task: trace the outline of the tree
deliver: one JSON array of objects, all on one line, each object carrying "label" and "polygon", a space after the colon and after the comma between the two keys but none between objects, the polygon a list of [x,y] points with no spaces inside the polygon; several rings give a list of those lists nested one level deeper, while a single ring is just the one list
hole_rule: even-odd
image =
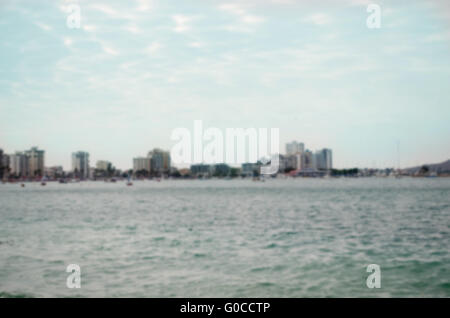
[{"label": "tree", "polygon": [[108,163],[106,173],[107,177],[111,177],[113,176],[116,169],[115,168],[111,163]]},{"label": "tree", "polygon": [[430,169],[429,168],[428,166],[424,165],[420,168],[419,173],[419,174],[424,175],[428,173]]}]

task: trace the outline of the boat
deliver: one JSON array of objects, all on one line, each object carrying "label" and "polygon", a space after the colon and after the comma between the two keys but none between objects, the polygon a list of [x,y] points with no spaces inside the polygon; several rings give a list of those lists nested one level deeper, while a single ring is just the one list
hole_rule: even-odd
[{"label": "boat", "polygon": [[22,182],[21,187],[25,187],[25,184],[23,183]]},{"label": "boat", "polygon": [[46,180],[47,180],[46,176],[43,176],[41,180],[41,186],[46,186]]},{"label": "boat", "polygon": [[128,177],[127,186],[132,186],[133,184],[131,181],[129,173],[128,175],[127,179]]}]

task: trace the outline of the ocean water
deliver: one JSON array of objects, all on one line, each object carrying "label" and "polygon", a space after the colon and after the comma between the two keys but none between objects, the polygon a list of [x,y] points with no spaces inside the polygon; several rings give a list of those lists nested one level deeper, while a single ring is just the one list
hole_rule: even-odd
[{"label": "ocean water", "polygon": [[[359,179],[292,179],[257,182],[249,180],[190,180],[136,181],[131,188],[123,183],[88,182],[68,184],[49,183],[44,187],[28,183],[24,189],[17,184],[0,184],[0,297],[417,297],[450,297],[450,178],[419,179],[415,178],[392,179],[363,178]],[[368,264],[379,264],[381,271],[381,289],[369,289],[366,285]],[[81,289],[69,289],[66,285],[68,264],[78,264],[81,269]]]}]

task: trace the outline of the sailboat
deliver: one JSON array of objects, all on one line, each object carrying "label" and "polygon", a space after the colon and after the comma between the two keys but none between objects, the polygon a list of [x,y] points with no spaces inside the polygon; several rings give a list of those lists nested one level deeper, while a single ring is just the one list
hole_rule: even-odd
[{"label": "sailboat", "polygon": [[45,186],[46,184],[46,180],[47,180],[46,176],[43,176],[41,180],[41,186]]},{"label": "sailboat", "polygon": [[132,186],[133,184],[131,181],[129,173],[128,175],[127,179],[128,177],[127,186]]}]

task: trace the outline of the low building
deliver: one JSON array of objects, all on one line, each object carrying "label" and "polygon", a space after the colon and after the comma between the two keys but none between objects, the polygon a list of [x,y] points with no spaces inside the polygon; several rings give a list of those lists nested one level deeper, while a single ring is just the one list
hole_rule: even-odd
[{"label": "low building", "polygon": [[44,170],[45,176],[49,178],[50,179],[54,179],[63,178],[64,176],[64,171],[62,166],[53,166],[51,167],[45,167]]},{"label": "low building", "polygon": [[190,169],[186,168],[181,168],[183,169],[179,169],[178,171],[180,175],[180,176],[185,177],[187,177],[191,175],[191,173]]},{"label": "low building", "polygon": [[91,167],[90,166],[89,171],[88,179],[91,179],[92,180],[96,178],[95,173],[96,173],[96,169],[95,167]]},{"label": "low building", "polygon": [[145,176],[149,176],[151,172],[151,158],[145,157],[138,157],[133,159],[133,173],[136,175]]},{"label": "low building", "polygon": [[191,175],[195,177],[211,177],[212,175],[213,169],[211,165],[205,164],[195,164],[190,166]]},{"label": "low building", "polygon": [[106,171],[111,168],[112,165],[111,162],[104,160],[100,160],[96,162],[96,168],[97,170],[101,170]]},{"label": "low building", "polygon": [[324,171],[320,171],[316,169],[308,168],[304,168],[306,169],[290,171],[292,172],[290,174],[291,176],[304,177],[324,177],[327,173]]},{"label": "low building", "polygon": [[212,176],[217,177],[225,177],[230,175],[231,170],[230,166],[224,163],[219,163],[221,164],[216,164],[212,165]]},{"label": "low building", "polygon": [[259,163],[243,163],[241,166],[241,176],[246,177],[252,177],[259,176],[261,167],[261,163],[257,162]]}]

